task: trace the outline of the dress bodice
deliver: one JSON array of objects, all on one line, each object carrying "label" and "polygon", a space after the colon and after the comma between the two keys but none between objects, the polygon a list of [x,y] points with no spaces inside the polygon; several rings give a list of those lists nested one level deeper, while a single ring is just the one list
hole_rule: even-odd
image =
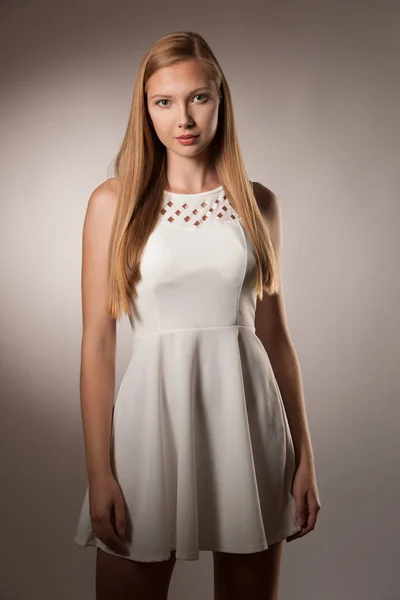
[{"label": "dress bodice", "polygon": [[254,282],[255,272],[255,260],[250,242],[244,230],[240,217],[228,200],[221,185],[214,190],[196,194],[179,194],[165,190],[159,219],[145,246],[141,262],[141,280],[138,285],[136,302],[137,312],[133,328],[135,335],[144,335],[174,329],[219,327],[235,325],[254,326],[255,306],[256,299]]}]

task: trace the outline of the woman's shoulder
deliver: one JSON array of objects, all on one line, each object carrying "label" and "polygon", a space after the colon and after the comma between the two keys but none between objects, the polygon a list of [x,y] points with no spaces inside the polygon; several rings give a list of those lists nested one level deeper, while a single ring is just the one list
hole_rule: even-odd
[{"label": "woman's shoulder", "polygon": [[93,190],[92,195],[98,198],[101,197],[105,198],[109,197],[114,199],[118,197],[118,195],[120,188],[120,181],[116,178],[109,178],[100,184]]},{"label": "woman's shoulder", "polygon": [[254,196],[255,196],[260,211],[264,217],[273,217],[279,209],[278,203],[278,199],[274,192],[260,182],[252,182]]},{"label": "woman's shoulder", "polygon": [[89,204],[95,204],[96,206],[111,207],[115,208],[118,197],[120,186],[119,181],[115,178],[110,178],[98,185],[92,192],[89,200]]},{"label": "woman's shoulder", "polygon": [[89,198],[87,207],[86,220],[91,222],[95,221],[97,224],[102,223],[112,223],[117,205],[119,186],[119,182],[114,178],[110,178],[98,185],[92,192]]}]

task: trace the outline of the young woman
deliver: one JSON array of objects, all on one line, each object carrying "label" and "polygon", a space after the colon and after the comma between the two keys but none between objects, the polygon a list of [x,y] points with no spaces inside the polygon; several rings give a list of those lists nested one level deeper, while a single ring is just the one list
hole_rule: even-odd
[{"label": "young woman", "polygon": [[[83,232],[82,291],[83,321],[81,376],[81,401],[88,482],[74,540],[80,546],[97,546],[96,593],[99,600],[166,599],[175,560],[198,560],[200,550],[213,551],[215,599],[277,599],[282,540],[292,541],[314,529],[320,505],[297,356],[287,328],[280,272],[281,226],[278,199],[265,185],[249,182],[238,144],[230,91],[218,61],[206,41],[194,32],[169,33],[155,42],[142,61],[135,85],[127,130],[115,163],[115,176],[98,186],[90,196]],[[114,403],[116,323],[124,311],[129,317],[133,333],[131,358]]]}]

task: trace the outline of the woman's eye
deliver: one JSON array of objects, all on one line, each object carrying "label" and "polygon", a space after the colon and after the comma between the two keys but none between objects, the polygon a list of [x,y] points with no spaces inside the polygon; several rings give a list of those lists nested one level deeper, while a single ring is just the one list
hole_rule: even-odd
[{"label": "woman's eye", "polygon": [[[203,96],[205,100],[198,102],[201,103],[201,104],[207,102],[208,98],[209,97],[205,94],[197,94],[196,93],[195,98],[201,96],[199,97]],[[156,105],[164,106],[166,105],[160,105],[161,102],[169,102],[169,100],[167,99],[162,99],[157,102],[156,101]]]}]

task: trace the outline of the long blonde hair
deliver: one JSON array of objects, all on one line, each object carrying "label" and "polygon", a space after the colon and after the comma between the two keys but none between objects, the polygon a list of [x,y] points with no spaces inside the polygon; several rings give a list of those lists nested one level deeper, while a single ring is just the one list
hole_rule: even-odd
[{"label": "long blonde hair", "polygon": [[109,254],[109,288],[107,311],[112,318],[119,319],[125,311],[133,325],[132,311],[137,294],[136,287],[141,278],[140,260],[148,238],[155,226],[162,208],[163,194],[167,184],[166,173],[166,150],[154,131],[146,103],[147,83],[150,77],[160,69],[185,60],[196,60],[205,68],[215,82],[220,94],[220,100],[217,131],[208,149],[220,182],[229,201],[240,216],[253,247],[256,264],[256,292],[261,301],[264,290],[271,295],[279,291],[278,265],[272,244],[245,168],[238,142],[230,90],[221,68],[210,47],[200,34],[193,32],[172,32],[163,36],[152,45],[142,60],[135,83],[128,124],[122,144],[114,160],[114,172],[118,182],[118,200],[111,234]]}]

